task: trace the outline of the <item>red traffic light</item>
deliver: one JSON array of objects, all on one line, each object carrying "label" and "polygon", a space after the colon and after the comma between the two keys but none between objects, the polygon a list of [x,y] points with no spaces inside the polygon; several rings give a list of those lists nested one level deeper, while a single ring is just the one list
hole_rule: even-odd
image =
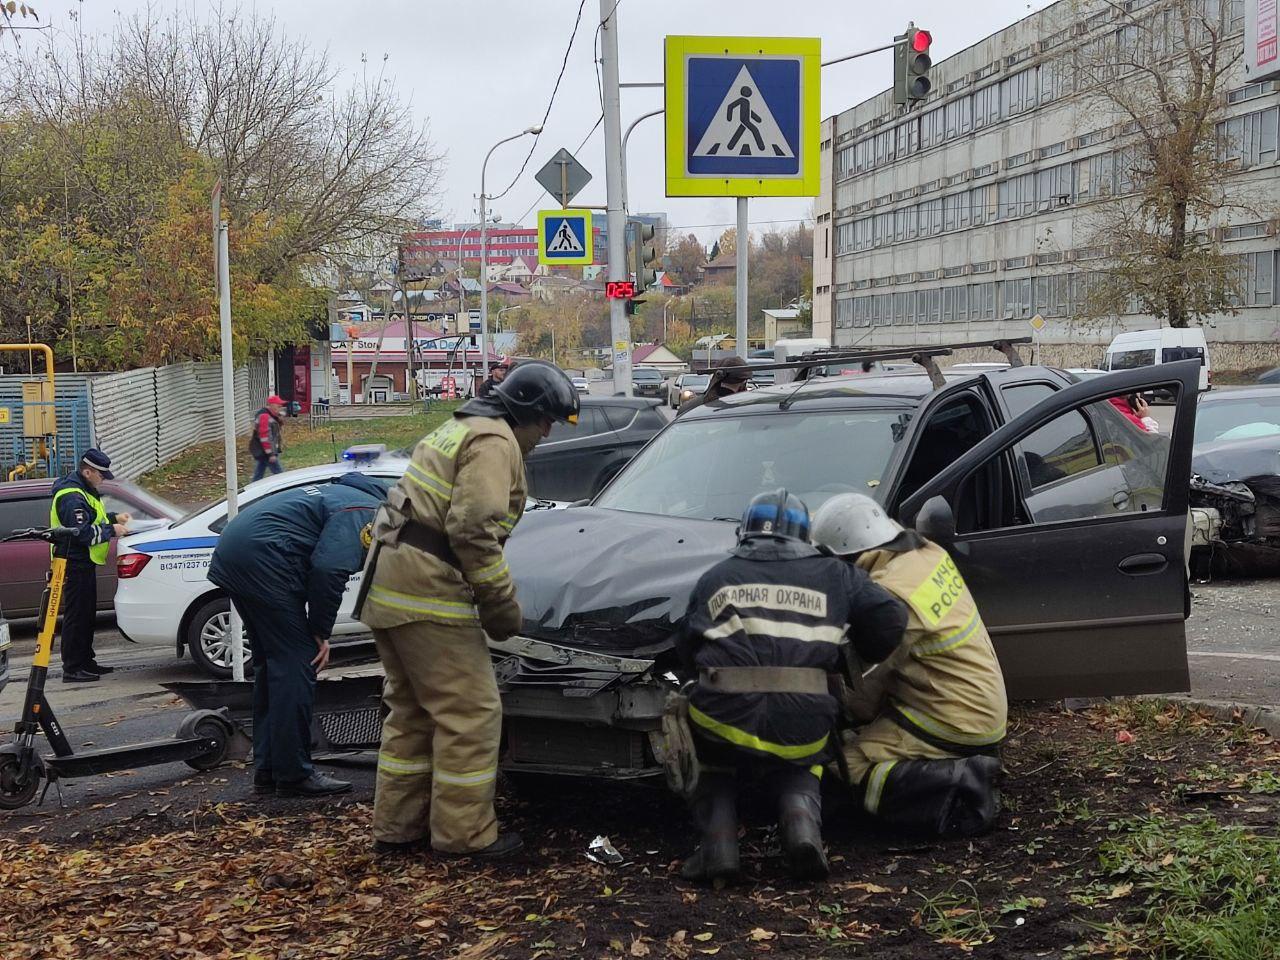
[{"label": "red traffic light", "polygon": [[931,45],[932,40],[931,33],[926,30],[917,30],[914,34],[911,41],[912,47],[915,52],[923,53],[928,51]]}]

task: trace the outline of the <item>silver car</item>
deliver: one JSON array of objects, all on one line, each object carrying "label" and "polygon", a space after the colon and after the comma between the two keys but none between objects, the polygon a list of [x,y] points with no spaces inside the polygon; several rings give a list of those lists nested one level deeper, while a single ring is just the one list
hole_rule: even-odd
[{"label": "silver car", "polygon": [[669,382],[667,402],[671,408],[677,409],[686,401],[705,392],[710,380],[710,374],[685,373],[673,378]]}]

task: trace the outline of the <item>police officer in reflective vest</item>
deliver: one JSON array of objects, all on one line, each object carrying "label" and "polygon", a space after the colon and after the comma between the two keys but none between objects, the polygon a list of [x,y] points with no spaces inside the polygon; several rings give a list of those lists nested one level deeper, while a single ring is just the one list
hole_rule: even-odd
[{"label": "police officer in reflective vest", "polygon": [[840,704],[831,691],[831,677],[842,670],[844,647],[850,641],[861,659],[875,663],[890,654],[900,641],[907,617],[903,605],[856,568],[821,553],[808,542],[809,514],[801,500],[781,490],[757,495],[745,510],[733,554],[701,576],[676,639],[677,654],[696,680],[689,693],[688,715],[702,770],[691,804],[702,835],[701,847],[685,862],[681,875],[695,881],[731,880],[739,871],[736,774],[763,780],[776,794],[781,838],[790,873],[800,879],[821,879],[829,873],[821,837],[820,782]]},{"label": "police officer in reflective vest", "polygon": [[496,858],[516,853],[523,845],[517,833],[499,833],[493,803],[501,726],[501,705],[485,637],[505,641],[519,630],[523,620],[502,548],[522,513],[526,496],[523,459],[557,422],[577,423],[580,402],[570,379],[557,367],[541,361],[526,361],[497,383],[487,397],[468,400],[451,419],[418,442],[404,477],[393,487],[374,527],[374,547],[364,573],[368,593],[357,600],[360,618],[372,628],[386,676],[382,701],[386,709],[379,755],[373,825],[376,852],[388,854],[413,850],[429,831],[431,847],[440,853]]},{"label": "police officer in reflective vest", "polygon": [[100,450],[91,448],[86,451],[76,472],[68,474],[54,486],[50,510],[50,526],[62,526],[74,529],[77,533],[69,545],[54,548],[65,551],[67,560],[62,605],[61,651],[64,683],[92,682],[115,669],[97,662],[93,647],[97,601],[97,570],[108,561],[111,539],[128,533],[129,514],[108,512],[101,499],[98,487],[103,480],[113,479],[110,458]]},{"label": "police officer in reflective vest", "polygon": [[814,542],[851,561],[906,604],[910,615],[903,647],[891,658],[870,671],[845,706],[857,729],[843,751],[866,812],[896,824],[937,835],[971,835],[989,830],[999,810],[997,750],[1006,733],[1007,699],[1001,669],[973,597],[947,551],[897,523],[870,497],[850,492],[829,499],[814,517]]}]

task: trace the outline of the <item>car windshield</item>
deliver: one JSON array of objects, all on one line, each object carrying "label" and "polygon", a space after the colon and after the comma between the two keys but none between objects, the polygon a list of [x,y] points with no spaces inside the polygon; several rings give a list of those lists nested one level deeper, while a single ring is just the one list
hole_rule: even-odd
[{"label": "car windshield", "polygon": [[687,518],[738,520],[751,498],[761,491],[783,487],[803,499],[812,512],[834,494],[845,492],[869,493],[879,484],[893,449],[899,411],[860,410],[828,412],[780,412],[742,416],[717,416],[676,421],[645,448],[595,502],[598,507]]},{"label": "car windshield", "polygon": [[687,389],[697,391],[705,390],[709,383],[710,377],[706,375],[686,376],[681,383],[682,389]]},{"label": "car windshield", "polygon": [[633,380],[640,380],[648,382],[660,382],[663,378],[661,372],[656,369],[650,368],[636,368],[633,372]]},{"label": "car windshield", "polygon": [[1216,400],[1201,404],[1197,411],[1194,442],[1201,443],[1219,440],[1242,439],[1280,434],[1280,390],[1274,396],[1243,398],[1236,400]]}]

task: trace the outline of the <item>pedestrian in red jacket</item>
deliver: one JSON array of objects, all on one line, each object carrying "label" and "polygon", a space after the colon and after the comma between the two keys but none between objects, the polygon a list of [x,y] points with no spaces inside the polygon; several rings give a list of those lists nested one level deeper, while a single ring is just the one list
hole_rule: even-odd
[{"label": "pedestrian in red jacket", "polygon": [[250,452],[256,462],[252,480],[256,481],[262,478],[269,469],[272,474],[279,474],[282,469],[279,460],[281,449],[281,434],[286,401],[278,395],[272,395],[266,400],[266,405],[255,414],[253,428],[249,443]]}]

